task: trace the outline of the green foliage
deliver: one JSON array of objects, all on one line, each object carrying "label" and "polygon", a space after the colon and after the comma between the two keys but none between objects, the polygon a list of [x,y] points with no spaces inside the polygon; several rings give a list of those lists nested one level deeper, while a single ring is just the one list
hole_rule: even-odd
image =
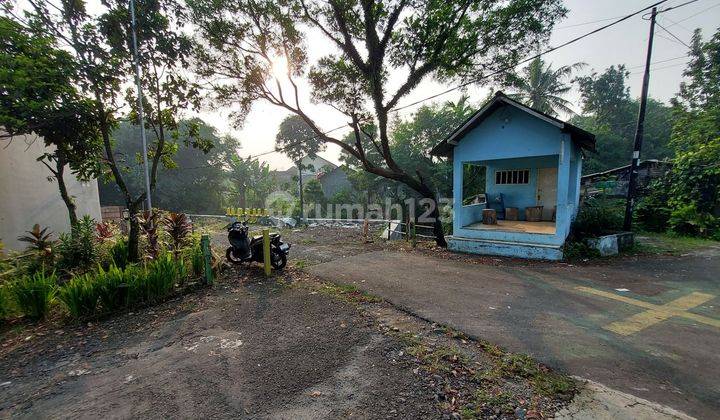
[{"label": "green foliage", "polygon": [[115,265],[111,265],[106,271],[100,266],[93,279],[98,295],[99,301],[104,311],[109,312],[113,312],[126,307],[130,304],[130,290],[131,286],[137,283],[139,278],[144,275],[144,270],[136,266],[129,265],[123,269]]},{"label": "green foliage", "polygon": [[679,205],[674,207],[670,215],[669,222],[669,227],[672,232],[682,235],[708,237],[720,240],[720,219],[707,212],[700,211],[694,202],[689,204]]},{"label": "green foliage", "polygon": [[194,277],[199,277],[204,274],[205,262],[204,256],[201,245],[198,241],[191,247],[190,252],[190,261],[191,271]]},{"label": "green foliage", "polygon": [[55,146],[57,151],[41,156],[39,160],[54,161],[61,159],[63,164],[68,163],[75,174],[85,179],[97,172],[97,158],[100,148],[98,122],[94,114],[94,103],[80,94],[76,89],[77,73],[77,64],[71,54],[59,48],[57,40],[45,31],[40,32],[29,29],[5,16],[0,17],[0,64],[0,124],[10,135],[37,134],[49,145]]},{"label": "green foliage", "polygon": [[21,312],[31,319],[38,320],[44,318],[48,312],[57,290],[56,284],[57,280],[55,273],[48,274],[43,271],[39,271],[31,275],[26,275],[15,281],[9,284],[9,289],[10,293]]},{"label": "green foliage", "polygon": [[486,186],[487,166],[466,163],[463,166],[463,190],[462,201],[463,205],[470,204],[476,197],[479,194],[485,193]]},{"label": "green foliage", "polygon": [[11,312],[10,302],[10,298],[6,291],[6,287],[2,284],[0,284],[0,321],[4,320]]},{"label": "green foliage", "polygon": [[231,189],[231,194],[237,199],[236,203],[240,208],[253,207],[264,207],[267,195],[273,190],[276,185],[276,180],[271,174],[270,169],[268,164],[260,161],[256,158],[242,158],[234,152],[227,155],[225,163],[229,170],[227,175]]},{"label": "green foliage", "polygon": [[143,275],[136,277],[131,287],[131,300],[135,302],[157,303],[170,293],[178,280],[183,280],[179,277],[187,275],[182,259],[176,261],[170,253],[163,253],[156,259],[148,263],[145,268]]},{"label": "green foliage", "polygon": [[681,84],[680,92],[674,100],[676,121],[673,127],[672,140],[676,155],[671,173],[668,204],[670,211],[669,226],[673,233],[715,238],[720,238],[720,156],[720,93],[718,89],[720,69],[720,63],[717,59],[720,54],[720,29],[709,40],[704,42],[699,31],[694,34],[690,51],[691,59],[684,73],[689,80]]},{"label": "green foliage", "polygon": [[568,240],[563,246],[563,258],[568,261],[578,261],[588,259],[598,258],[601,256],[599,251],[595,248],[591,247],[584,241],[580,241]]},{"label": "green foliage", "polygon": [[516,91],[510,97],[524,103],[533,108],[556,117],[560,112],[573,115],[574,111],[570,108],[571,102],[563,98],[570,90],[572,85],[566,82],[575,70],[582,68],[586,64],[580,63],[564,66],[554,69],[540,58],[535,58],[528,66],[523,69],[523,75],[514,79],[512,84]]},{"label": "green foliage", "polygon": [[595,197],[587,198],[581,205],[575,220],[572,225],[573,236],[576,240],[604,235],[622,230],[624,218],[624,208],[622,200],[611,199],[601,196]]},{"label": "green foliage", "polygon": [[323,192],[322,185],[317,179],[309,179],[305,184],[303,189],[304,191],[304,197],[305,203],[310,204],[324,204],[326,200]]},{"label": "green foliage", "polygon": [[128,247],[128,243],[126,239],[121,237],[110,247],[109,254],[113,264],[122,269],[124,269],[129,263]]},{"label": "green foliage", "polygon": [[86,274],[75,277],[63,285],[59,290],[58,297],[61,302],[63,302],[71,316],[78,319],[94,315],[97,309],[99,295],[98,286],[91,274]]},{"label": "green foliage", "polygon": [[299,116],[294,115],[286,118],[281,122],[276,138],[276,150],[280,150],[290,158],[293,162],[297,163],[307,156],[312,158],[325,149],[323,141],[311,127]]},{"label": "green foliage", "polygon": [[98,258],[98,250],[95,233],[95,221],[86,215],[73,226],[70,234],[61,234],[56,250],[58,257],[57,268],[63,270],[72,270],[78,268],[87,268],[94,264]]},{"label": "green foliage", "polygon": [[[572,117],[571,122],[595,134],[597,145],[597,153],[588,155],[583,167],[584,173],[593,173],[629,164],[631,158],[634,135],[636,127],[639,101],[630,97],[629,88],[626,84],[629,74],[624,65],[608,67],[602,74],[595,73],[577,79],[580,89],[583,104],[582,115]],[[673,120],[672,109],[661,102],[648,98],[642,155],[642,159],[664,159],[671,156],[670,139]]]},{"label": "green foliage", "polygon": [[[220,136],[212,126],[197,118],[179,120],[176,141],[177,148],[173,156],[174,165],[170,168],[161,166],[158,171],[155,190],[153,194],[153,204],[159,208],[177,211],[205,214],[216,213],[223,210],[226,192],[231,189],[231,174],[226,174],[224,166],[231,156],[237,156],[238,140],[229,136]],[[137,140],[139,136],[139,127],[123,120],[113,132],[115,157],[123,172],[123,178],[130,191],[142,191],[144,187],[144,175],[141,163],[141,145]],[[99,179],[99,187],[103,205],[126,205],[124,195],[111,178],[105,177]],[[212,149],[207,152],[192,146],[192,138],[189,134],[190,125],[196,125],[199,132],[198,136],[213,143]],[[154,132],[147,132],[149,142],[157,141]]]},{"label": "green foliage", "polygon": [[639,228],[646,231],[657,232],[663,232],[667,230],[671,213],[671,208],[669,207],[671,182],[670,184],[670,176],[665,176],[651,182],[646,190],[646,194],[640,199],[635,209],[634,216]]}]

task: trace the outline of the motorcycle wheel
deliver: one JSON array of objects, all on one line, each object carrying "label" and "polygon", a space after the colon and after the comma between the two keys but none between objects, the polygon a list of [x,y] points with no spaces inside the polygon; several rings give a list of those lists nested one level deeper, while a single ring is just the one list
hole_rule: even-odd
[{"label": "motorcycle wheel", "polygon": [[271,264],[273,268],[277,270],[281,270],[286,266],[287,262],[287,255],[281,252],[275,252],[271,251]]},{"label": "motorcycle wheel", "polygon": [[226,259],[230,262],[234,264],[239,264],[243,262],[243,260],[239,258],[235,257],[232,247],[228,247],[226,251]]}]

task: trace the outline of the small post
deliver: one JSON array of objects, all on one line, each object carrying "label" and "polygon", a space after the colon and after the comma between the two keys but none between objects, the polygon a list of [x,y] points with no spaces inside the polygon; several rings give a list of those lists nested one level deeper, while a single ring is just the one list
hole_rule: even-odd
[{"label": "small post", "polygon": [[263,239],[263,250],[264,268],[265,274],[268,278],[271,275],[270,248],[269,229],[262,229]]},{"label": "small post", "polygon": [[203,234],[201,237],[201,248],[203,253],[204,261],[204,272],[206,284],[213,284],[214,278],[212,268],[212,255],[210,245],[210,239],[208,234]]}]

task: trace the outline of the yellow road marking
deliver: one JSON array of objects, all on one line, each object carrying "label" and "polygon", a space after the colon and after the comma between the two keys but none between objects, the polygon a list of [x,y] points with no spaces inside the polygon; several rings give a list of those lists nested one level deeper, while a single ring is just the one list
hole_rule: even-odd
[{"label": "yellow road marking", "polygon": [[613,322],[603,328],[621,335],[630,335],[672,317],[681,317],[718,328],[720,328],[720,320],[688,312],[688,310],[698,306],[714,298],[714,295],[698,292],[694,292],[662,305],[658,305],[632,298],[583,286],[577,286],[576,290],[629,304],[647,309],[622,321]]}]

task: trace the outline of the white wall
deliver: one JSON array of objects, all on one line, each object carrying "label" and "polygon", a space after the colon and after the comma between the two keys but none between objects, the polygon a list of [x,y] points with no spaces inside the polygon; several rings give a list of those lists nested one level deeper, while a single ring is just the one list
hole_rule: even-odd
[{"label": "white wall", "polygon": [[[18,136],[11,140],[5,139],[0,140],[0,238],[8,250],[23,250],[27,244],[17,241],[17,237],[22,235],[37,222],[42,226],[49,226],[55,237],[61,232],[66,232],[70,229],[67,209],[62,200],[55,180],[48,181],[51,172],[41,163],[35,160],[46,151],[43,141],[36,136]],[[78,218],[87,215],[100,222],[101,218],[97,181],[79,182],[66,167],[65,180],[69,193],[76,201]]]}]

